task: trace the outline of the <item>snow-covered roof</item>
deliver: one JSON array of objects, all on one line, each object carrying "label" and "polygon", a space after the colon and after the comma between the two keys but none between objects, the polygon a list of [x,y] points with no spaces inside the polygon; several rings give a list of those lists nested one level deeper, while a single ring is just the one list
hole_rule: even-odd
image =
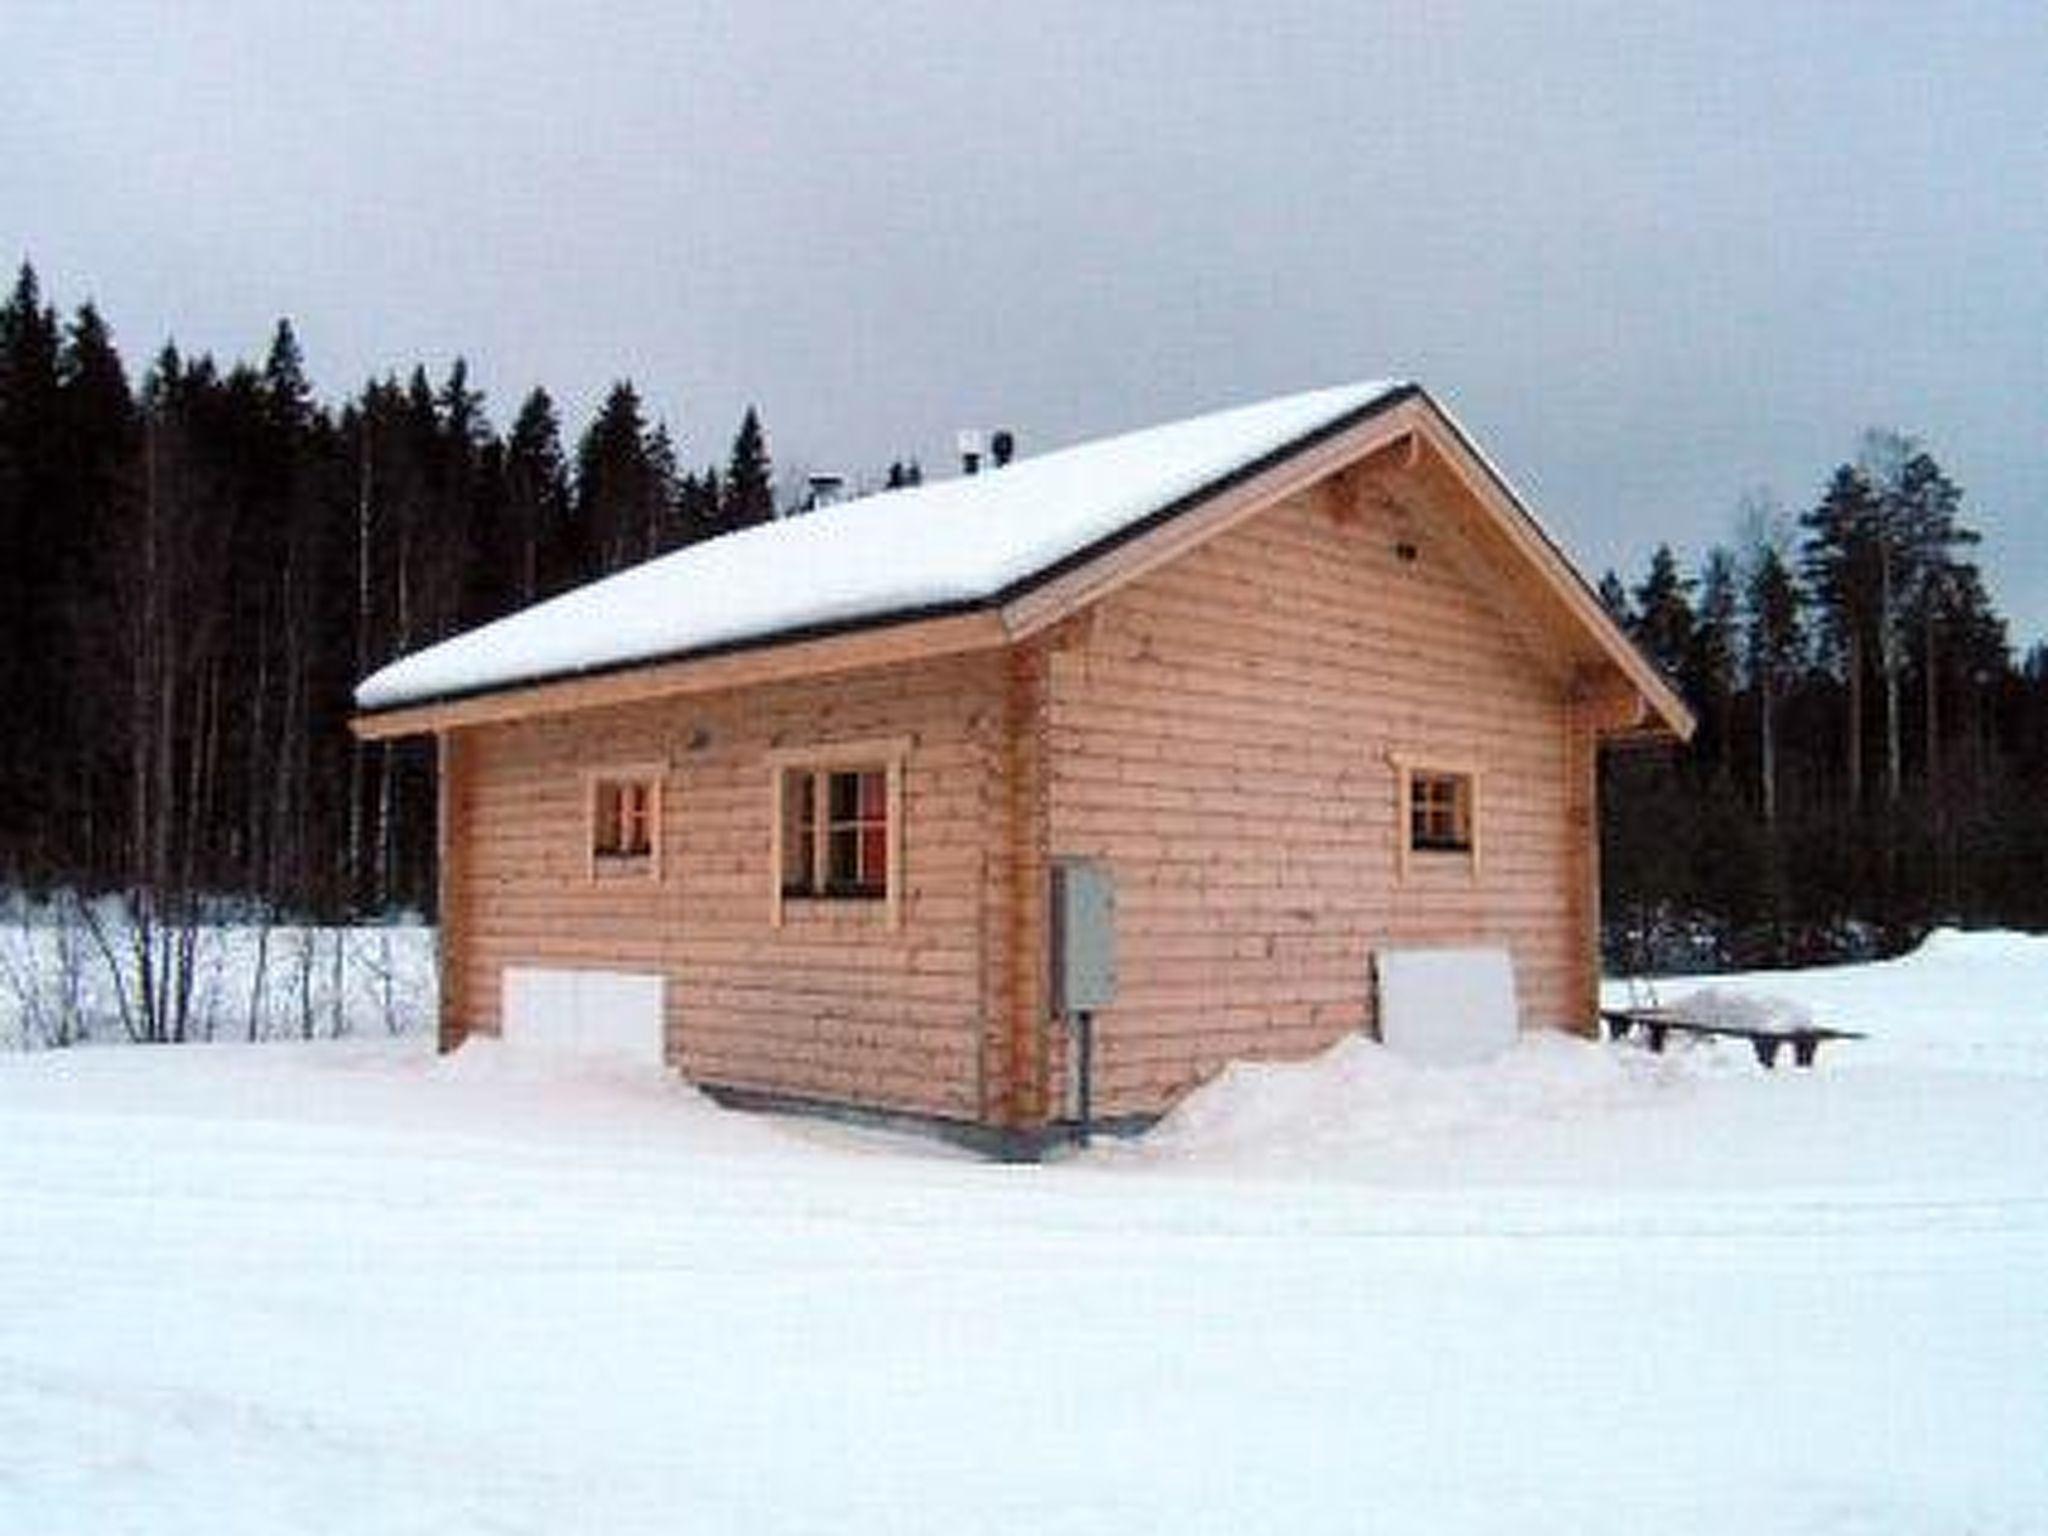
[{"label": "snow-covered roof", "polygon": [[995,600],[1082,553],[1414,388],[1401,382],[1380,380],[1287,396],[1046,453],[970,476],[871,495],[677,550],[406,656],[371,675],[356,689],[358,707],[371,711],[904,616],[960,609]]}]

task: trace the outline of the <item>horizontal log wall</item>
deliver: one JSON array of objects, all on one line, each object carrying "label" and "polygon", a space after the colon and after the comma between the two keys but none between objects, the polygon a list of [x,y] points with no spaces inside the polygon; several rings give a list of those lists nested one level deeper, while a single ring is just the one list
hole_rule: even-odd
[{"label": "horizontal log wall", "polygon": [[[991,869],[1007,767],[1008,660],[1000,651],[869,671],[826,680],[628,705],[456,732],[461,773],[451,814],[462,849],[449,895],[454,1032],[497,1030],[502,968],[511,964],[659,971],[666,976],[668,1056],[690,1079],[965,1119],[982,1119],[993,1037],[985,1030],[992,966],[1009,967],[1009,953],[987,931]],[[832,742],[906,737],[903,911],[894,927],[882,902],[786,901],[780,928],[772,920],[770,752]],[[662,878],[589,872],[585,776],[591,768],[667,763],[661,804]]]},{"label": "horizontal log wall", "polygon": [[[1049,855],[1102,857],[1118,877],[1122,992],[1098,1021],[1098,1112],[1154,1113],[1233,1057],[1305,1054],[1371,1021],[1370,956],[1393,945],[1489,942],[1512,948],[1525,1022],[1583,1026],[1590,1018],[1597,899],[1590,802],[1593,723],[1525,623],[1510,623],[1444,512],[1412,493],[1397,506],[1342,478],[1269,510],[1021,647],[463,729],[447,739],[447,1037],[496,1029],[503,966],[529,964],[660,971],[667,979],[668,1054],[691,1079],[1009,1126],[1060,1115],[1070,1099],[1066,1034],[1046,1021],[1044,897]],[[884,903],[790,902],[773,922],[771,755],[787,749],[868,739],[906,741],[903,922],[892,927]],[[664,763],[661,879],[590,871],[586,777],[594,769]],[[1400,872],[1396,758],[1480,771],[1480,857],[1413,854]]]},{"label": "horizontal log wall", "polygon": [[[1048,716],[1050,853],[1107,859],[1118,883],[1119,998],[1098,1020],[1097,1105],[1103,1114],[1153,1113],[1234,1057],[1306,1055],[1348,1031],[1371,1027],[1370,959],[1380,947],[1486,942],[1512,950],[1524,1023],[1584,1025],[1590,945],[1582,730],[1560,677],[1472,579],[1452,521],[1411,500],[1398,510],[1339,480],[1284,503],[1106,599],[1052,656]],[[1480,856],[1414,853],[1399,871],[1395,757],[1479,770]]]},{"label": "horizontal log wall", "polygon": [[998,771],[989,775],[989,851],[984,915],[989,981],[988,1047],[991,1123],[1012,1127],[1040,1126],[1051,1116],[1047,988],[1046,739],[1047,644],[1034,640],[1014,648],[1006,658],[1007,708],[1004,749]]}]

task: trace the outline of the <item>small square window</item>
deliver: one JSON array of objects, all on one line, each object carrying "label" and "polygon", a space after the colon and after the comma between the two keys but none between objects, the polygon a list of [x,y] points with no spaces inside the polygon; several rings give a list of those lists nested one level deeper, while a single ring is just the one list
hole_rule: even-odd
[{"label": "small square window", "polygon": [[1470,852],[1472,848],[1473,779],[1469,774],[1421,770],[1411,772],[1409,786],[1409,847],[1416,851]]},{"label": "small square window", "polygon": [[660,824],[660,777],[654,772],[606,771],[591,775],[588,781],[588,846],[592,872],[629,870],[653,873],[658,863]]},{"label": "small square window", "polygon": [[1481,875],[1481,773],[1478,767],[1442,759],[1414,758],[1392,751],[1387,757],[1393,768],[1397,792],[1394,848],[1398,875],[1406,879],[1418,859],[1438,870],[1453,861],[1475,880]]}]

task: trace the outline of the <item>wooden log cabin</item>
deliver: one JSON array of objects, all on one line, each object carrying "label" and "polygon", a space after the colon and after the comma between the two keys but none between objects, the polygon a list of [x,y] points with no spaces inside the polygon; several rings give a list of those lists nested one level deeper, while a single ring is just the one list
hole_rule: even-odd
[{"label": "wooden log cabin", "polygon": [[360,685],[356,730],[369,739],[431,732],[440,753],[441,1048],[500,1031],[566,1051],[616,1049],[658,1058],[727,1101],[915,1121],[996,1152],[1028,1155],[1068,1134],[1076,1111],[1071,1036],[1048,987],[1048,873],[1061,858],[1094,860],[1115,886],[1116,997],[1093,1021],[1093,1109],[1107,1120],[1141,1125],[1233,1058],[1302,1056],[1375,1024],[1373,956],[1386,948],[1487,945],[1510,952],[1521,1024],[1597,1032],[1597,757],[1604,743],[1692,730],[1686,707],[1628,640],[1500,474],[1420,386],[1374,383],[1281,398],[830,507],[671,553],[397,661]]}]

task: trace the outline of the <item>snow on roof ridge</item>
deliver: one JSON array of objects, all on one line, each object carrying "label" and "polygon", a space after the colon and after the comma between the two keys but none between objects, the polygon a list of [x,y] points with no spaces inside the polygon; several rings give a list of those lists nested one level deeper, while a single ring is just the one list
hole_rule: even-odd
[{"label": "snow on roof ridge", "polygon": [[362,680],[355,693],[359,708],[374,710],[641,663],[818,628],[978,604],[1412,385],[1403,380],[1374,380],[1284,396],[1082,443],[977,474],[864,496],[673,551],[403,657]]}]

